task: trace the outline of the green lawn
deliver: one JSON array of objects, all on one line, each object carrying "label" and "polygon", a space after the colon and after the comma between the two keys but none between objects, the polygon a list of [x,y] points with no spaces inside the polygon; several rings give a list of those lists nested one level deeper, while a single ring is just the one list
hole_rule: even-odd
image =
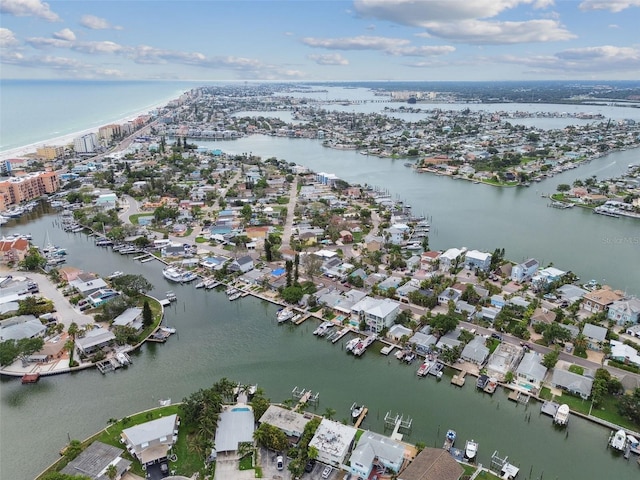
[{"label": "green lawn", "polygon": [[139,221],[138,221],[140,217],[153,217],[153,214],[145,213],[140,213],[138,214],[130,215],[129,218],[130,222],[134,225],[138,225],[139,223]]},{"label": "green lawn", "polygon": [[592,410],[592,416],[594,416],[631,430],[636,431],[640,431],[640,426],[619,415],[617,408],[618,398],[610,395],[606,396],[599,407],[594,407]]},{"label": "green lawn", "polygon": [[143,307],[145,300],[148,300],[153,316],[154,321],[152,325],[144,329],[143,330],[138,337],[140,341],[146,339],[160,323],[162,320],[162,308],[159,302],[151,298],[144,296],[138,299],[137,306],[141,308]]}]

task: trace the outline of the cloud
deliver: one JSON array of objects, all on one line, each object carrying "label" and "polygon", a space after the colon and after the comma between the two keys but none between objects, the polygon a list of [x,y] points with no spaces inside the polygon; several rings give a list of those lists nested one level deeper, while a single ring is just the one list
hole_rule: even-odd
[{"label": "cloud", "polygon": [[558,21],[545,19],[519,22],[508,21],[502,22],[490,22],[478,20],[467,20],[446,23],[436,22],[429,22],[424,25],[431,35],[447,39],[452,41],[477,44],[511,44],[540,42],[563,41],[577,37],[560,25]]},{"label": "cloud", "polygon": [[640,7],[640,0],[584,0],[579,6],[580,10],[584,11],[601,10],[608,10],[614,13],[617,13],[631,7]]},{"label": "cloud", "polygon": [[306,57],[320,65],[348,65],[350,62],[339,54],[311,54]]},{"label": "cloud", "polygon": [[84,53],[93,54],[99,53],[110,54],[123,52],[127,52],[129,50],[128,48],[111,41],[96,41],[92,42],[79,42],[75,43],[70,47],[72,50]]},{"label": "cloud", "polygon": [[10,14],[16,16],[33,16],[52,22],[56,22],[61,20],[57,14],[51,11],[49,5],[38,0],[3,0],[0,4],[0,13]]},{"label": "cloud", "polygon": [[494,17],[506,10],[515,8],[521,5],[531,5],[535,8],[544,8],[553,4],[553,0],[432,0],[428,1],[422,0],[354,0],[354,7],[361,16],[373,17],[409,26],[422,26],[427,22],[452,22],[464,20]]},{"label": "cloud", "polygon": [[77,39],[74,33],[74,32],[67,28],[64,29],[58,32],[54,32],[52,36],[57,39],[64,40],[71,42]]},{"label": "cloud", "polygon": [[44,67],[55,71],[62,72],[69,76],[80,78],[102,78],[106,76],[113,77],[120,77],[124,76],[122,72],[116,69],[106,69],[101,66],[97,66],[83,62],[79,60],[66,57],[43,55],[45,56],[34,56],[26,57],[18,52],[2,52],[0,59],[2,63],[15,65],[26,68],[40,68]]},{"label": "cloud", "polygon": [[318,48],[323,48],[337,50],[387,50],[391,48],[396,48],[408,45],[411,41],[403,39],[369,36],[355,36],[357,37],[327,38],[322,38],[306,37],[302,39],[303,43],[311,47]]},{"label": "cloud", "polygon": [[452,46],[409,46],[407,47],[400,47],[387,50],[386,52],[391,55],[398,56],[412,56],[427,57],[453,53],[456,49]]},{"label": "cloud", "polygon": [[105,19],[92,15],[83,15],[79,24],[89,29],[95,30],[112,29],[120,30],[123,28],[118,26],[113,26]]},{"label": "cloud", "polygon": [[19,43],[12,31],[6,28],[0,28],[0,47],[6,48],[18,45]]}]

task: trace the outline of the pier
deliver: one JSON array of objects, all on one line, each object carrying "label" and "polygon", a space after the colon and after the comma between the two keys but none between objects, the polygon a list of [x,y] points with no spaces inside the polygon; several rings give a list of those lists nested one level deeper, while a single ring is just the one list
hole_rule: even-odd
[{"label": "pier", "polygon": [[314,394],[311,390],[301,389],[299,389],[296,385],[292,391],[292,398],[299,401],[293,410],[299,410],[300,408],[308,403],[314,406],[317,406],[319,402],[319,393],[317,392]]},{"label": "pier", "polygon": [[389,355],[393,350],[396,346],[392,344],[390,345],[388,345],[382,348],[380,352],[383,355]]},{"label": "pier", "polygon": [[308,314],[301,316],[299,319],[294,322],[295,325],[299,325],[301,324],[310,317],[312,316],[311,314]]},{"label": "pier", "polygon": [[530,395],[524,393],[517,390],[512,390],[508,397],[509,400],[514,401],[518,403],[524,404],[528,404],[531,397]]},{"label": "pier", "polygon": [[466,379],[466,371],[461,371],[460,373],[453,376],[450,383],[460,387],[464,386]]},{"label": "pier", "polygon": [[346,327],[334,333],[330,338],[331,342],[335,344],[347,334],[350,332],[350,328]]},{"label": "pier", "polygon": [[398,441],[402,441],[403,435],[400,433],[401,429],[404,433],[408,433],[411,431],[412,425],[413,420],[409,417],[405,418],[403,415],[399,414],[394,415],[387,411],[384,420],[385,429],[393,428],[393,431],[389,438],[391,438]]},{"label": "pier", "polygon": [[[354,424],[354,428],[359,428],[362,423],[367,415],[368,413],[368,408],[366,407],[362,407],[362,410],[360,414],[355,420]],[[355,403],[352,405],[352,409],[356,406]]]},{"label": "pier", "polygon": [[550,416],[555,417],[556,414],[559,407],[559,404],[551,401],[545,401],[541,407],[541,413],[543,413]]}]

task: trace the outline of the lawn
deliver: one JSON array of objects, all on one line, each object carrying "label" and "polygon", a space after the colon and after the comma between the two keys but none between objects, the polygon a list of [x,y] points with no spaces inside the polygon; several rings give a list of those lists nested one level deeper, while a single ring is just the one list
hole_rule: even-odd
[{"label": "lawn", "polygon": [[139,223],[139,218],[142,217],[153,217],[153,214],[145,213],[142,213],[138,214],[130,215],[129,218],[130,222],[134,225],[138,225]]},{"label": "lawn", "polygon": [[619,398],[611,395],[607,395],[601,402],[600,407],[594,407],[591,412],[592,416],[605,420],[630,430],[636,431],[640,430],[640,426],[621,416],[618,412],[617,407]]},{"label": "lawn", "polygon": [[159,302],[152,298],[147,297],[143,296],[138,300],[137,305],[138,307],[143,308],[145,300],[148,300],[153,316],[154,321],[152,325],[144,329],[143,330],[138,337],[142,341],[148,337],[158,326],[162,320],[162,308]]}]

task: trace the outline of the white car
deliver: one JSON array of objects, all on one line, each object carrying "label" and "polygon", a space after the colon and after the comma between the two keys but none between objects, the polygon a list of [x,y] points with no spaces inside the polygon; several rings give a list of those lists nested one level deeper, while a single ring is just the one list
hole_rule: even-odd
[{"label": "white car", "polygon": [[276,462],[277,470],[281,471],[284,467],[284,461],[282,456],[278,456],[276,460]]},{"label": "white car", "polygon": [[329,478],[330,474],[331,476],[332,470],[333,470],[331,466],[326,466],[322,473],[322,478],[325,479]]}]

